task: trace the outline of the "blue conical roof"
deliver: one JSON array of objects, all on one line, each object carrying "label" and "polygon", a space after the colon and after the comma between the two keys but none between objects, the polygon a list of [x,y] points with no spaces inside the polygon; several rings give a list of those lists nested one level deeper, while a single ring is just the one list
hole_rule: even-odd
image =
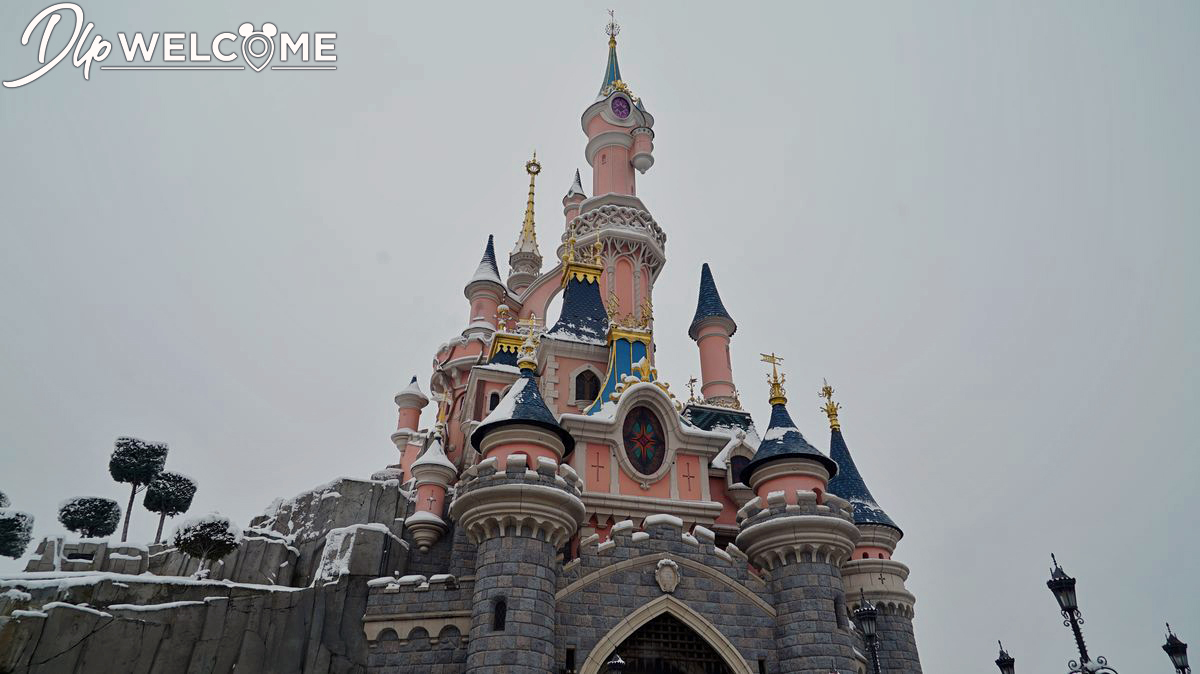
[{"label": "blue conical roof", "polygon": [[850,454],[840,428],[832,430],[830,445],[830,457],[838,463],[839,470],[837,474],[828,484],[828,492],[852,502],[854,520],[856,524],[877,524],[901,530],[878,504],[867,487]]},{"label": "blue conical roof", "polygon": [[749,485],[752,473],[764,464],[776,460],[793,457],[808,458],[822,464],[829,472],[832,477],[838,473],[838,465],[806,440],[795,425],[788,412],[784,403],[777,403],[772,406],[770,423],[752,459],[741,472],[740,481]]},{"label": "blue conical roof", "polygon": [[503,285],[500,277],[494,249],[494,239],[493,235],[489,235],[485,250],[478,267],[471,281],[487,280]]},{"label": "blue conical roof", "polygon": [[607,335],[609,327],[609,318],[600,294],[598,280],[587,280],[571,277],[568,282],[563,295],[563,302],[559,318],[552,329],[545,334],[549,337],[595,344],[607,344]]},{"label": "blue conical roof", "polygon": [[522,375],[512,386],[496,407],[472,434],[471,443],[478,451],[482,441],[490,432],[506,426],[520,424],[537,426],[556,433],[562,441],[565,447],[564,454],[572,452],[575,443],[573,438],[559,423],[546,404],[539,390],[537,379],[532,370],[523,368]]},{"label": "blue conical roof", "polygon": [[704,263],[701,272],[698,301],[694,318],[689,328],[689,334],[694,340],[697,336],[697,326],[704,320],[715,317],[727,319],[733,324],[733,330],[730,335],[736,333],[736,324],[724,306],[716,286],[708,263]]}]

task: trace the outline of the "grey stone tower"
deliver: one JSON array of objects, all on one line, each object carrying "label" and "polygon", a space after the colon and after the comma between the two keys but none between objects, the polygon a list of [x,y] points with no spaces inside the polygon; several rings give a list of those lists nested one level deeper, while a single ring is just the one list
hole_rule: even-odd
[{"label": "grey stone tower", "polygon": [[751,487],[757,496],[739,511],[740,529],[736,545],[746,553],[752,563],[769,575],[769,586],[774,596],[778,665],[781,672],[808,674],[858,671],[861,663],[855,652],[856,635],[849,620],[840,569],[855,546],[858,535],[846,501],[825,492],[829,478],[837,472],[838,465],[807,442],[788,415],[781,379],[775,374],[772,383],[772,418],[764,438],[750,463],[742,471],[740,480]]},{"label": "grey stone tower", "polygon": [[472,674],[542,674],[555,670],[555,595],[559,565],[558,550],[574,535],[584,514],[578,478],[570,467],[559,462],[575,443],[546,407],[533,374],[532,345],[528,340],[521,364],[522,374],[492,415],[488,416],[470,438],[484,459],[463,473],[450,514],[478,547],[466,671]]},{"label": "grey stone tower", "polygon": [[842,567],[845,588],[852,609],[857,608],[863,595],[878,609],[876,645],[882,671],[900,674],[921,674],[921,668],[914,635],[913,623],[915,598],[904,586],[910,571],[907,566],[891,558],[903,532],[878,504],[867,487],[850,453],[842,433],[838,417],[839,405],[833,401],[833,389],[827,383],[820,393],[827,401],[824,407],[831,426],[830,455],[838,464],[838,473],[829,483],[830,492],[848,500],[852,504],[854,522],[860,533],[859,539],[850,559]]}]

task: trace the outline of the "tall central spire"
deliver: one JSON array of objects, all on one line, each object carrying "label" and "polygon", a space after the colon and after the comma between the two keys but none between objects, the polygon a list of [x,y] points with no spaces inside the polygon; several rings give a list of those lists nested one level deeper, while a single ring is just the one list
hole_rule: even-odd
[{"label": "tall central spire", "polygon": [[508,279],[508,288],[514,292],[520,292],[537,278],[541,270],[542,259],[537,244],[534,215],[535,181],[542,168],[534,151],[532,159],[524,165],[530,181],[526,208],[521,233],[509,258],[510,272]]}]

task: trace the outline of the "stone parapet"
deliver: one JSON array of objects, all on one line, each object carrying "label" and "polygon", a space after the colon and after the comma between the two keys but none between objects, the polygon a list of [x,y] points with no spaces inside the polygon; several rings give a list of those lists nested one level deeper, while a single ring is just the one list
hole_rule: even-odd
[{"label": "stone parapet", "polygon": [[502,472],[495,457],[486,459],[464,472],[450,509],[450,516],[464,529],[471,540],[478,544],[490,537],[511,535],[532,537],[549,542],[557,550],[575,533],[584,515],[584,507],[580,498],[581,482],[575,471],[565,464],[555,464],[551,461],[540,461],[536,470],[527,468],[527,456],[517,453],[508,456]]}]

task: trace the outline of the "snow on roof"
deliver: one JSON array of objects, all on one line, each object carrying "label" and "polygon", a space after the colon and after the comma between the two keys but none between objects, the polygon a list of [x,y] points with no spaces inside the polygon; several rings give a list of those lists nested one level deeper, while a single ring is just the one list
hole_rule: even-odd
[{"label": "snow on roof", "polygon": [[778,403],[773,405],[770,423],[750,463],[742,471],[746,477],[764,463],[783,457],[801,457],[813,459],[829,470],[831,477],[837,473],[838,467],[836,463],[807,441],[792,420],[784,404]]},{"label": "snow on roof", "polygon": [[422,391],[417,381],[417,377],[413,376],[408,386],[395,396],[398,402],[401,397],[412,397],[419,400],[423,403],[428,403],[429,399]]},{"label": "snow on roof", "polygon": [[570,452],[574,446],[574,439],[562,428],[557,419],[545,404],[532,371],[524,370],[522,376],[513,384],[494,410],[484,419],[471,435],[471,441],[477,450],[483,438],[495,427],[512,423],[522,422],[541,427],[554,432],[563,440],[566,452]]},{"label": "snow on roof", "polygon": [[848,500],[852,505],[855,524],[878,524],[894,528],[899,531],[900,529],[875,500],[865,483],[852,458],[840,429],[832,431],[830,447],[830,457],[838,463],[839,471],[828,483],[828,492]]},{"label": "snow on roof", "polygon": [[410,468],[428,465],[438,465],[447,467],[453,470],[457,470],[456,466],[448,459],[441,442],[440,437],[435,435],[429,446],[421,456],[414,461]]},{"label": "snow on roof", "polygon": [[578,195],[586,198],[586,194],[583,189],[581,182],[580,173],[578,169],[576,169],[573,182],[565,197],[568,198]]},{"label": "snow on roof", "polygon": [[493,236],[489,235],[487,244],[482,258],[477,269],[472,277],[470,282],[483,281],[490,281],[498,284],[503,285],[499,273],[494,250]]}]

